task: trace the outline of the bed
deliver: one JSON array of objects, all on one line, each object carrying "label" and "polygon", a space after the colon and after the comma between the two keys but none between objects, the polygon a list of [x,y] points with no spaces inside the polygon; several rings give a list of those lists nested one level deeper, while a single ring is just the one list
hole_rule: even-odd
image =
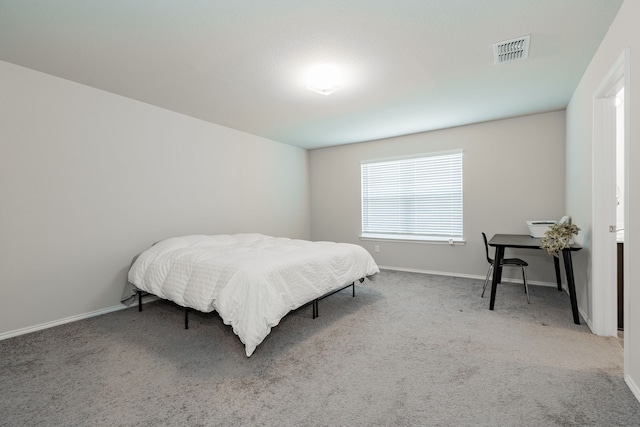
[{"label": "bed", "polygon": [[355,244],[327,242],[315,242],[250,233],[229,235],[193,235],[171,238],[158,242],[134,258],[128,274],[128,283],[123,294],[123,302],[134,300],[137,293],[139,302],[143,292],[171,301],[185,308],[185,327],[189,308],[207,313],[216,310],[225,324],[230,325],[245,347],[247,357],[251,356],[256,348],[287,313],[309,304],[313,305],[313,316],[317,316],[318,302],[321,298],[352,285],[355,294],[355,282],[373,278],[380,270],[367,250]]}]

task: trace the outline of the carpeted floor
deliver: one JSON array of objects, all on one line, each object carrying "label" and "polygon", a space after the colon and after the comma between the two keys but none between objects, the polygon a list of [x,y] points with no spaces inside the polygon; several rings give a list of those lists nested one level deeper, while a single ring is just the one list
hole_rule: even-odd
[{"label": "carpeted floor", "polygon": [[488,311],[488,298],[480,299],[482,281],[384,270],[375,281],[357,285],[355,299],[347,289],[320,302],[320,317],[313,320],[310,306],[287,316],[248,359],[237,336],[214,314],[191,313],[189,330],[183,330],[183,310],[163,300],[146,304],[142,313],[133,308],[0,341],[0,425],[15,426],[426,426],[640,426],[640,404],[623,381],[623,351],[617,339],[594,336],[585,325],[573,325],[568,296],[552,288],[531,286],[531,304],[527,304],[521,285],[507,284],[499,286],[495,311]]}]

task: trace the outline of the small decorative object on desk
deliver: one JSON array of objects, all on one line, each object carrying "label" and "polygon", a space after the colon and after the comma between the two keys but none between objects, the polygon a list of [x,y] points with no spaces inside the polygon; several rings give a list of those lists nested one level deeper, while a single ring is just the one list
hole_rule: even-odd
[{"label": "small decorative object on desk", "polygon": [[551,255],[558,257],[560,251],[569,247],[573,240],[573,236],[578,234],[580,230],[577,226],[568,222],[560,222],[549,227],[545,234],[541,239],[542,244],[541,248],[546,250]]}]

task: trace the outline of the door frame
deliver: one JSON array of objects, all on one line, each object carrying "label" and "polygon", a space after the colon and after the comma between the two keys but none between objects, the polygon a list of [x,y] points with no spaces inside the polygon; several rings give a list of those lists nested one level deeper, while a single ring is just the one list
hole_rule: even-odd
[{"label": "door frame", "polygon": [[[627,47],[614,64],[594,94],[593,108],[592,207],[591,251],[591,326],[595,334],[607,336],[617,336],[616,233],[609,230],[609,226],[616,225],[615,193],[616,183],[616,115],[615,98],[618,91],[624,87],[624,135],[625,157],[625,188],[628,188],[629,112],[629,62],[630,52]],[[624,281],[627,286],[628,252],[628,245],[624,246]],[[628,293],[623,304],[625,315],[625,331],[628,326]],[[628,204],[625,199],[625,224],[628,224]],[[625,351],[625,366],[627,360]]]}]

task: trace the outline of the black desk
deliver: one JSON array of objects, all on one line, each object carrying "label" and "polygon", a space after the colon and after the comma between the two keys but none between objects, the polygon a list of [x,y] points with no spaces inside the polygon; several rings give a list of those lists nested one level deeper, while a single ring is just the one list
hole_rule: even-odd
[{"label": "black desk", "polygon": [[[537,238],[533,238],[528,235],[502,234],[495,234],[487,244],[495,248],[495,267],[493,271],[493,278],[491,291],[490,310],[494,309],[497,284],[501,281],[501,261],[504,257],[505,248],[516,248],[541,249],[541,241]],[[575,285],[571,255],[572,250],[573,252],[582,249],[577,246],[573,246],[562,251],[567,279],[567,283],[571,302],[574,324],[580,324],[575,291]],[[559,259],[553,256],[558,290],[562,291]]]}]

